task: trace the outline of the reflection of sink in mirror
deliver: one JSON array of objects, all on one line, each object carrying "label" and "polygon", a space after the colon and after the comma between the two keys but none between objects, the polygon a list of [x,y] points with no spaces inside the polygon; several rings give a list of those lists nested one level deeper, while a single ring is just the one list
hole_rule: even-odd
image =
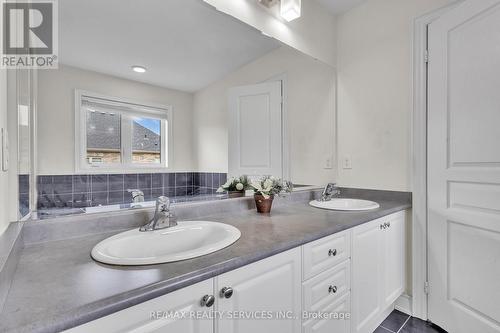
[{"label": "reflection of sink in mirror", "polygon": [[164,263],[189,259],[212,253],[233,244],[240,238],[241,232],[233,226],[221,223],[204,221],[181,221],[177,226],[159,230],[142,232],[136,229],[117,234],[98,243],[93,249],[91,254],[94,259],[102,263],[120,265],[142,265]]},{"label": "reflection of sink in mirror", "polygon": [[309,203],[312,206],[318,208],[331,210],[352,211],[359,211],[376,209],[380,207],[378,203],[371,201],[367,200],[344,198],[334,198],[327,201],[322,201],[314,200]]}]

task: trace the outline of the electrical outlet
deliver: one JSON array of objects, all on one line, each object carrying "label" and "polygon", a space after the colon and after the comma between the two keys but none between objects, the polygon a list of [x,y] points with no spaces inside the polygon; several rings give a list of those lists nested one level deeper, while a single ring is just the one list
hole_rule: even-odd
[{"label": "electrical outlet", "polygon": [[342,165],[343,169],[352,169],[352,161],[351,157],[347,156],[345,157],[344,157],[342,161]]}]

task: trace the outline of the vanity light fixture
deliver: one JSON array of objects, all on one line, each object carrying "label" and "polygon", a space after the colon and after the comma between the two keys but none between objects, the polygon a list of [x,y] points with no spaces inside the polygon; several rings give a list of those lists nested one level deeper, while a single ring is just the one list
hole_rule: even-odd
[{"label": "vanity light fixture", "polygon": [[289,22],[294,20],[300,17],[301,15],[301,0],[281,0],[280,9],[280,14],[282,18]]},{"label": "vanity light fixture", "polygon": [[272,8],[280,2],[280,16],[284,19],[289,22],[295,20],[301,16],[301,0],[257,0],[260,4],[267,8]]},{"label": "vanity light fixture", "polygon": [[148,70],[146,68],[142,66],[134,65],[133,67],[132,65],[132,70],[138,73],[144,73]]}]

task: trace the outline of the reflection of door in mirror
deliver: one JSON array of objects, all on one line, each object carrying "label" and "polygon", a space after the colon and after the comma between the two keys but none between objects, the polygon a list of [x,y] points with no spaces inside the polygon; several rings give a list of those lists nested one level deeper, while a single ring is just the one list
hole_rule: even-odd
[{"label": "reflection of door in mirror", "polygon": [[283,147],[282,124],[282,90],[281,81],[277,81],[231,88],[229,92],[229,126],[228,130],[229,136],[229,148],[228,155],[230,176],[236,176],[244,174],[252,176],[272,175],[283,178]]}]

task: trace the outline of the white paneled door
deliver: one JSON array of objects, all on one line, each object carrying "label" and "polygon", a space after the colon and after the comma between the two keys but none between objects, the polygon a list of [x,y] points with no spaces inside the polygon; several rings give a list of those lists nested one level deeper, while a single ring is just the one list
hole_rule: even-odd
[{"label": "white paneled door", "polygon": [[451,10],[429,26],[429,99],[428,122],[428,250],[430,290],[429,299],[429,319],[449,332],[458,333],[480,332],[485,333],[500,332],[500,0],[468,0]]},{"label": "white paneled door", "polygon": [[245,174],[258,176],[263,175],[271,175],[282,177],[283,150],[282,135],[282,94],[281,81],[277,81],[253,85],[236,87],[229,90],[229,175],[234,176]]}]

